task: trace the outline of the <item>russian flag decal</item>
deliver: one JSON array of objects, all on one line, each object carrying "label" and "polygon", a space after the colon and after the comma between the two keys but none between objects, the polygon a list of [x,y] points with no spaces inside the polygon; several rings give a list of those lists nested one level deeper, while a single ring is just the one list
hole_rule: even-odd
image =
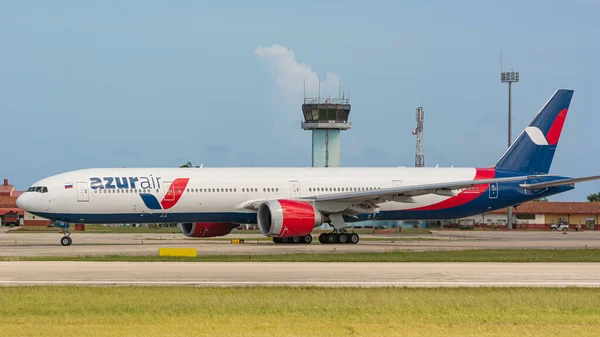
[{"label": "russian flag decal", "polygon": [[65,189],[69,189],[73,188],[73,184],[71,183],[66,183],[64,186]]}]

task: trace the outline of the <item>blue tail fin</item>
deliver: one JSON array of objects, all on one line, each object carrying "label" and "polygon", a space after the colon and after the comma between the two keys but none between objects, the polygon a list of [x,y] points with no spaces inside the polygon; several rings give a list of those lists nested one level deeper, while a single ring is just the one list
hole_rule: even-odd
[{"label": "blue tail fin", "polygon": [[550,99],[533,119],[525,130],[524,130],[500,159],[495,166],[496,169],[501,170],[529,173],[542,174],[547,174],[549,171],[573,94],[574,90],[565,90],[561,89],[556,91]]}]

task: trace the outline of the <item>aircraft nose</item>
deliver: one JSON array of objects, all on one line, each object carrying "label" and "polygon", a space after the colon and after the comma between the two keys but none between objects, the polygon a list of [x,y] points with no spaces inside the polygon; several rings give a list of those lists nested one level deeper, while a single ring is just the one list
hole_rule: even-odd
[{"label": "aircraft nose", "polygon": [[18,197],[16,201],[17,207],[24,210],[28,210],[29,206],[29,198],[27,194],[28,193],[25,193]]}]

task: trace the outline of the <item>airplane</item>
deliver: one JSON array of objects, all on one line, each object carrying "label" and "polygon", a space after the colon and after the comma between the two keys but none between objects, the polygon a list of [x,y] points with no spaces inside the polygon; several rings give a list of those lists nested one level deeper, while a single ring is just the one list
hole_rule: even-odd
[{"label": "airplane", "polygon": [[322,233],[319,238],[320,243],[359,243],[359,235],[347,230],[352,223],[369,220],[456,219],[504,208],[571,190],[575,183],[598,179],[600,176],[573,178],[548,173],[550,168],[574,91],[562,89],[556,91],[494,166],[485,168],[423,168],[401,167],[376,168],[96,168],[77,170],[52,176],[36,182],[17,199],[17,206],[33,214],[49,219],[62,229],[61,245],[71,245],[69,223],[105,224],[116,223],[177,223],[186,237],[209,237],[226,235],[241,224],[257,224],[262,234],[273,239],[274,243],[311,243],[313,229],[327,222],[334,228],[330,233]]}]

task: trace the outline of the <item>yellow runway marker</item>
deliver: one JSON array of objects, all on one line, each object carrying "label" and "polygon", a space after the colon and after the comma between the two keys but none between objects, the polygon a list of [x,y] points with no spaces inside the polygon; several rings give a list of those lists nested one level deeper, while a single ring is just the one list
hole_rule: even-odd
[{"label": "yellow runway marker", "polygon": [[177,256],[192,257],[196,257],[197,255],[197,249],[195,248],[159,248],[159,256]]}]

